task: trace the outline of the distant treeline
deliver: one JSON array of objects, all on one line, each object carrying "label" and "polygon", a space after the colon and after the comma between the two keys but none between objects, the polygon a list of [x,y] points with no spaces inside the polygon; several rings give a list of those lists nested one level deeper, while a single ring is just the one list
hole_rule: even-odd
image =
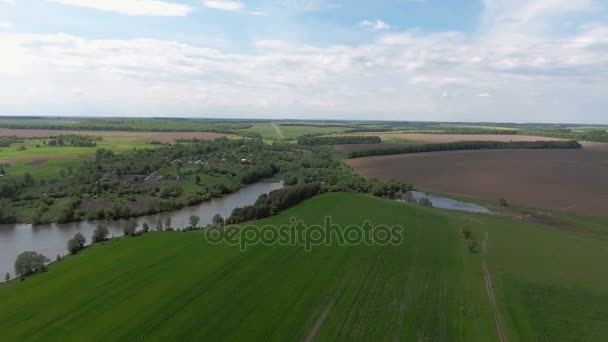
[{"label": "distant treeline", "polygon": [[231,134],[238,130],[248,129],[254,126],[250,123],[238,122],[222,122],[191,119],[156,119],[152,118],[142,119],[82,119],[75,121],[60,122],[48,120],[20,120],[16,119],[8,121],[4,121],[0,120],[0,127],[4,128],[27,129],[45,129],[68,130],[91,130],[95,131],[99,130],[110,131],[153,131],[157,132],[170,131],[193,131],[223,133]]},{"label": "distant treeline", "polygon": [[462,150],[500,149],[578,149],[582,147],[577,141],[571,140],[567,141],[545,141],[523,142],[505,142],[483,141],[469,141],[446,143],[420,144],[416,144],[366,150],[358,151],[354,151],[349,154],[349,158],[357,158],[370,156],[400,154]]},{"label": "distant treeline", "polygon": [[519,131],[518,134],[521,135],[534,135],[548,137],[586,141],[601,142],[608,143],[608,131],[604,130],[596,129],[592,129],[581,131],[573,131],[569,129],[557,129],[555,130],[533,130]]},{"label": "distant treeline", "polygon": [[462,127],[456,127],[454,128],[443,128],[439,131],[434,130],[424,131],[418,131],[415,133],[426,134],[477,134],[481,135],[485,134],[500,135],[511,135],[534,136],[550,137],[554,138],[583,141],[608,142],[608,131],[600,129],[591,129],[574,131],[574,130],[565,128],[555,129],[505,129]]},{"label": "distant treeline", "polygon": [[67,134],[63,135],[51,136],[49,140],[44,142],[49,146],[62,146],[85,147],[97,147],[95,141],[101,141],[104,139],[100,136],[85,135],[73,134]]},{"label": "distant treeline", "polygon": [[381,138],[378,136],[318,136],[316,137],[303,137],[298,140],[298,144],[312,146],[330,145],[349,144],[372,144],[381,143]]},{"label": "distant treeline", "polygon": [[15,136],[4,136],[0,137],[0,147],[9,147],[13,144],[15,143],[19,143],[23,142],[23,140]]}]

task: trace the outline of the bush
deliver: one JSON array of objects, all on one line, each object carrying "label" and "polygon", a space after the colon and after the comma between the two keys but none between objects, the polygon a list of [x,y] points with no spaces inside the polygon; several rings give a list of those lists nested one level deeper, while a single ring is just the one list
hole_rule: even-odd
[{"label": "bush", "polygon": [[81,233],[77,233],[74,237],[68,241],[67,248],[70,253],[71,254],[75,254],[84,249],[84,246],[86,242],[86,240],[82,234]]},{"label": "bush", "polygon": [[18,255],[14,265],[15,269],[16,276],[27,276],[35,273],[40,272],[46,271],[46,263],[51,260],[43,255],[33,251],[27,251]]},{"label": "bush", "polygon": [[469,252],[472,253],[477,253],[477,242],[475,240],[471,240],[468,245]]},{"label": "bush", "polygon": [[190,225],[192,228],[196,228],[196,227],[200,220],[200,217],[195,215],[191,215],[189,219]]},{"label": "bush", "polygon": [[109,232],[108,228],[104,225],[98,225],[95,230],[92,237],[92,241],[95,243],[100,242],[107,240],[108,236],[109,236]]},{"label": "bush", "polygon": [[127,236],[135,236],[136,234],[136,230],[138,225],[136,221],[128,221],[123,228],[124,235]]}]

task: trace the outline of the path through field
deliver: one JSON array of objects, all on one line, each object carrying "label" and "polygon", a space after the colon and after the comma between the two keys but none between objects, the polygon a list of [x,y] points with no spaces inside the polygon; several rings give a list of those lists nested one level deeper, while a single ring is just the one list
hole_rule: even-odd
[{"label": "path through field", "polygon": [[496,303],[493,291],[491,282],[491,278],[487,264],[486,256],[488,235],[486,231],[485,235],[482,248],[482,263],[484,274],[485,283],[488,296],[491,304],[495,319],[498,336],[501,342],[507,342],[508,340],[505,334],[500,317],[500,315]]},{"label": "path through field", "polygon": [[282,139],[284,139],[284,136],[280,128],[275,123],[271,123],[271,124],[277,133],[280,137]]}]

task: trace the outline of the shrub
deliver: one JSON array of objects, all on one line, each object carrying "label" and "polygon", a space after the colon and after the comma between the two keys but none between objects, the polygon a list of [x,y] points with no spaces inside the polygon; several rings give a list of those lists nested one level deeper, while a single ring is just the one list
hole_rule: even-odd
[{"label": "shrub", "polygon": [[96,228],[94,232],[92,237],[92,241],[95,243],[100,242],[107,240],[108,236],[109,236],[109,232],[108,228],[104,225],[99,224]]},{"label": "shrub", "polygon": [[27,276],[39,272],[46,271],[46,263],[51,260],[39,253],[32,251],[27,251],[18,255],[14,265],[15,269],[16,276]]},{"label": "shrub", "polygon": [[84,249],[84,246],[86,242],[86,240],[82,234],[81,233],[77,233],[73,238],[68,241],[67,248],[70,253],[71,254],[75,254]]}]

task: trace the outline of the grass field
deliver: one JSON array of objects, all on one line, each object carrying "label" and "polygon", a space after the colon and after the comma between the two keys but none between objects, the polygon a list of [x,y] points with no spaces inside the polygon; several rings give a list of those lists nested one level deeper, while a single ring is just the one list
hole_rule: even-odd
[{"label": "grass field", "polygon": [[257,133],[261,135],[263,139],[268,139],[272,140],[281,138],[280,136],[271,123],[254,123],[251,128],[245,130],[247,131],[251,131]]},{"label": "grass field", "polygon": [[470,253],[461,233],[462,228],[470,228],[480,244],[484,233],[488,231],[488,262],[495,286],[494,290],[507,335],[512,340],[570,340],[603,341],[608,335],[608,287],[608,271],[600,266],[607,255],[608,241],[603,238],[490,216],[440,211],[355,194],[326,194],[257,224],[287,224],[290,217],[297,217],[309,224],[322,222],[324,215],[331,215],[339,225],[360,224],[369,219],[375,224],[401,224],[405,230],[404,242],[397,246],[317,246],[305,253],[302,246],[257,245],[241,253],[237,247],[208,244],[200,232],[180,233],[151,233],[141,237],[116,240],[92,247],[81,254],[52,265],[49,272],[0,286],[0,328],[4,340],[130,340],[261,340],[303,340],[314,337],[319,340],[497,341],[494,317],[485,291],[480,253]]},{"label": "grass field", "polygon": [[[57,146],[53,147],[43,145],[42,140],[34,139],[26,139],[23,143],[15,144],[7,148],[0,148],[0,163],[6,163],[11,164],[10,169],[11,174],[19,175],[28,172],[37,178],[44,179],[57,176],[59,170],[71,167],[76,168],[88,159],[94,158],[97,148],[104,148],[112,150],[119,153],[128,151],[137,148],[153,148],[158,145],[152,145],[148,144],[143,140],[105,140],[96,142],[98,147],[87,147]],[[25,147],[25,150],[20,150],[21,147]]]}]

